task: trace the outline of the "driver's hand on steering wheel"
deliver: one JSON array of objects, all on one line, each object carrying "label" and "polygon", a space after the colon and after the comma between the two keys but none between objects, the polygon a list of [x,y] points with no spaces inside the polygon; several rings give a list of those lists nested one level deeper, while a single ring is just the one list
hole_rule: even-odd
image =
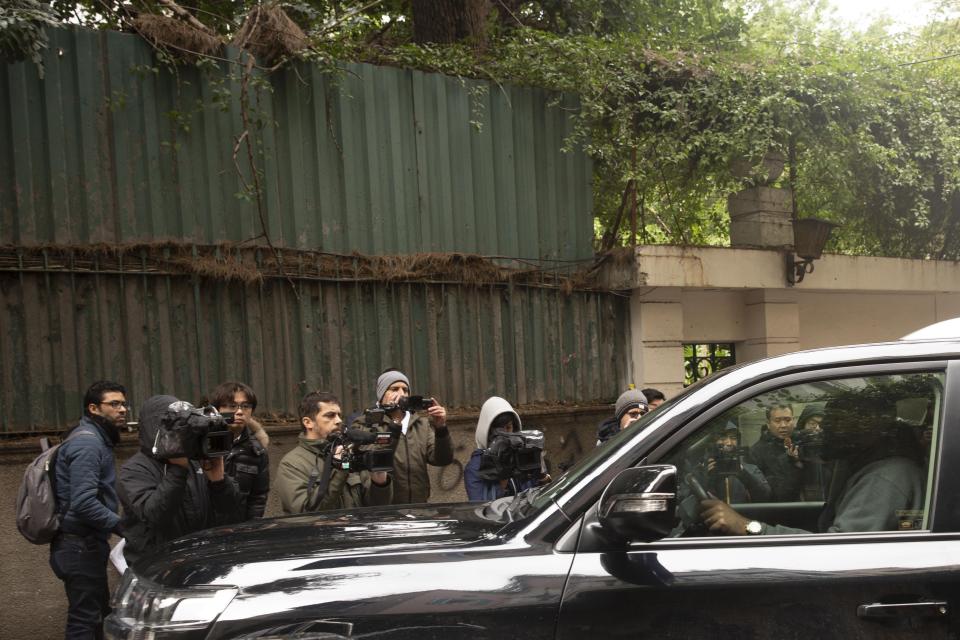
[{"label": "driver's hand on steering wheel", "polygon": [[742,516],[722,500],[709,499],[700,501],[701,510],[700,517],[710,532],[719,535],[747,535],[746,526],[750,520]]}]

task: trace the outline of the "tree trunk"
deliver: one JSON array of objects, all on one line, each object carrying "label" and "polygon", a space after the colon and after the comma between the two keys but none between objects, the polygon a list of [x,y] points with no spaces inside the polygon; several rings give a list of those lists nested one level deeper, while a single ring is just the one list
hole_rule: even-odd
[{"label": "tree trunk", "polygon": [[484,45],[486,38],[486,27],[491,5],[490,0],[411,0],[411,4],[414,33],[414,41],[418,43],[430,43],[449,44],[466,39],[476,45]]}]

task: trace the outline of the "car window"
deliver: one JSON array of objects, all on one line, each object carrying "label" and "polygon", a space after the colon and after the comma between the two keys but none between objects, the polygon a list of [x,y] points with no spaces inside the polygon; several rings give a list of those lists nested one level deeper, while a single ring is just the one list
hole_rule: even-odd
[{"label": "car window", "polygon": [[932,481],[929,460],[938,435],[944,375],[940,373],[905,374],[818,380],[767,391],[740,403],[712,419],[672,450],[662,461],[678,467],[678,512],[680,523],[673,536],[741,534],[740,528],[750,524],[749,533],[784,534],[927,529]]},{"label": "car window", "polygon": [[[576,483],[610,458],[620,455],[620,448],[637,434],[645,429],[655,420],[669,411],[674,405],[678,404],[690,394],[707,384],[720,378],[741,367],[733,366],[715,373],[708,378],[704,378],[686,388],[679,394],[667,400],[654,410],[647,413],[601,445],[591,450],[573,466],[541,490],[537,491],[531,502],[531,512],[546,506]],[[585,424],[583,428],[591,428]]]}]

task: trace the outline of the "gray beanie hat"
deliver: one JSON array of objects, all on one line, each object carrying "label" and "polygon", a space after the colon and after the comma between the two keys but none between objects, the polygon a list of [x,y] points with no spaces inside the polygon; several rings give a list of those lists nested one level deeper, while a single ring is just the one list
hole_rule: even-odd
[{"label": "gray beanie hat", "polygon": [[402,382],[406,383],[409,390],[410,383],[407,377],[402,372],[394,370],[390,370],[385,372],[378,377],[376,389],[377,399],[378,404],[382,399],[388,388],[393,384],[397,382]]},{"label": "gray beanie hat", "polygon": [[615,404],[615,416],[618,421],[631,409],[638,406],[645,408],[648,406],[648,402],[644,394],[640,391],[635,389],[631,389],[620,395]]}]

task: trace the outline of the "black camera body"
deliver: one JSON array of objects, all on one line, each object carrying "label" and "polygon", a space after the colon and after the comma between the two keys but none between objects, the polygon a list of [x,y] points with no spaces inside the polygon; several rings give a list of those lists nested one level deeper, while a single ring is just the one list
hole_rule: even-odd
[{"label": "black camera body", "polygon": [[802,430],[794,432],[792,439],[792,444],[797,447],[798,453],[798,458],[803,461],[819,462],[823,460],[824,438],[822,432],[816,432]]},{"label": "black camera body", "polygon": [[737,475],[742,469],[742,458],[746,453],[746,449],[739,447],[732,448],[721,445],[717,445],[712,456],[715,462],[714,472],[722,476]]},{"label": "black camera body", "polygon": [[390,433],[381,431],[374,428],[358,428],[354,427],[346,430],[335,437],[331,444],[334,448],[342,446],[340,456],[332,458],[332,463],[335,468],[351,472],[371,471],[369,472],[392,471],[394,451],[390,446],[394,440]]},{"label": "black camera body", "polygon": [[416,395],[406,396],[400,398],[397,404],[400,409],[414,413],[425,411],[431,407],[434,406],[435,402],[432,398]]},{"label": "black camera body", "polygon": [[544,436],[541,430],[523,430],[516,432],[499,431],[495,434],[488,448],[483,451],[479,473],[480,478],[486,481],[501,480],[513,478],[527,479],[539,477],[543,469],[543,452]]},{"label": "black camera body", "polygon": [[233,436],[224,417],[212,407],[198,408],[187,402],[177,401],[170,405],[162,418],[151,452],[157,459],[186,458],[196,460],[223,457],[229,454],[233,445]]}]

